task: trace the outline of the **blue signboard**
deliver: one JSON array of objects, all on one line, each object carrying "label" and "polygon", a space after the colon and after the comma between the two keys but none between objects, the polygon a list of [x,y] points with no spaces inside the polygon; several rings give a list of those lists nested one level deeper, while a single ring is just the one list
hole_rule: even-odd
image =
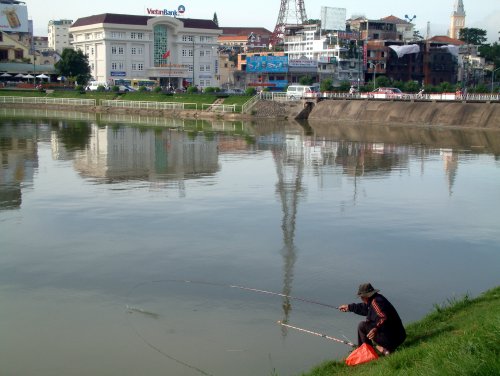
[{"label": "blue signboard", "polygon": [[126,76],[126,72],[122,71],[111,71],[111,76],[114,77],[124,77]]},{"label": "blue signboard", "polygon": [[288,56],[254,56],[252,57],[247,57],[246,62],[247,64],[246,71],[252,73],[286,73],[288,70]]}]

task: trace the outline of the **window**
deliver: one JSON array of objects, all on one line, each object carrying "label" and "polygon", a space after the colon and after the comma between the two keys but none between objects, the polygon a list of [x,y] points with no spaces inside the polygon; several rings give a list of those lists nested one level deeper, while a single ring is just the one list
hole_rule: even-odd
[{"label": "window", "polygon": [[137,53],[137,48],[136,47],[132,47],[131,49],[131,53],[132,55],[136,55]]},{"label": "window", "polygon": [[141,39],[140,40],[144,39],[144,33],[139,32],[138,34],[137,32],[137,39]]},{"label": "window", "polygon": [[118,53],[119,55],[123,55],[124,53],[124,47],[118,47]]},{"label": "window", "polygon": [[183,35],[182,40],[184,42],[193,42],[193,36]]},{"label": "window", "polygon": [[137,64],[136,63],[132,63],[131,65],[131,69],[134,71],[138,70],[137,69]]},{"label": "window", "polygon": [[92,36],[92,34],[90,33],[86,33],[85,36],[85,40],[90,40]]},{"label": "window", "polygon": [[188,50],[188,54],[191,58],[192,57],[194,56],[194,52],[193,49],[189,49],[191,50]]},{"label": "window", "polygon": [[139,71],[143,71],[144,69],[144,65],[143,63],[139,63],[137,64],[137,68]]},{"label": "window", "polygon": [[132,39],[137,39],[137,33],[135,32],[131,32],[130,37]]},{"label": "window", "polygon": [[111,46],[111,54],[112,54],[116,55],[117,53],[117,47],[115,46]]},{"label": "window", "polygon": [[188,51],[185,49],[183,49],[182,52],[182,57],[187,57],[188,55]]}]

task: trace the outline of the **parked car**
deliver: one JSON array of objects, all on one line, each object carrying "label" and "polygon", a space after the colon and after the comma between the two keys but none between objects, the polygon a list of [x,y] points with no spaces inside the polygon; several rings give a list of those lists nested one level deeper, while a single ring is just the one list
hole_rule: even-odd
[{"label": "parked car", "polygon": [[315,98],[319,97],[320,94],[315,86],[303,85],[292,85],[288,86],[286,94],[287,98],[292,100],[296,99],[305,98]]},{"label": "parked car", "polygon": [[398,88],[386,87],[380,87],[370,92],[373,94],[380,94],[384,96],[382,97],[401,97],[405,94]]},{"label": "parked car", "polygon": [[118,88],[119,88],[119,92],[132,92],[136,91],[135,89],[129,86],[125,85],[119,85]]},{"label": "parked car", "polygon": [[109,87],[107,82],[105,82],[91,81],[86,88],[86,90],[93,91],[97,91],[100,86],[104,87],[104,90],[109,90]]}]

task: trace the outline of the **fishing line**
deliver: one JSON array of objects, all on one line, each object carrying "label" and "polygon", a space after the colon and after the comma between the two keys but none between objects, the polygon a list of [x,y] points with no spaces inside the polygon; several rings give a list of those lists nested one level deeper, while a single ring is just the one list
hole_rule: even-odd
[{"label": "fishing line", "polygon": [[283,297],[289,298],[290,299],[304,302],[334,309],[339,309],[339,307],[332,305],[312,300],[299,297],[292,296],[280,293],[238,285],[227,284],[211,282],[204,281],[190,280],[183,280],[167,279],[162,280],[158,280],[152,281],[154,283],[167,282],[188,283],[204,285],[209,285],[221,287],[226,287],[265,294]]},{"label": "fishing line", "polygon": [[[203,375],[208,376],[215,376],[197,367],[172,356],[162,350],[147,340],[131,322],[127,319],[128,325],[134,331],[135,335],[141,339],[147,346],[160,354],[164,357],[175,362],[176,363],[188,368],[194,370]],[[160,315],[152,312],[146,311],[142,309],[135,307],[131,307],[126,304],[127,313],[131,313],[136,312],[144,314],[152,317],[158,319]],[[141,286],[146,285],[152,282],[142,282],[132,287],[127,294],[127,298],[129,298],[130,294],[136,289]]]},{"label": "fishing line", "polygon": [[197,367],[187,363],[170,355],[163,351],[159,348],[151,343],[130,323],[129,322],[130,327],[134,330],[135,334],[149,347],[157,352],[163,356],[181,365],[196,371],[201,374],[207,376],[215,376]]}]

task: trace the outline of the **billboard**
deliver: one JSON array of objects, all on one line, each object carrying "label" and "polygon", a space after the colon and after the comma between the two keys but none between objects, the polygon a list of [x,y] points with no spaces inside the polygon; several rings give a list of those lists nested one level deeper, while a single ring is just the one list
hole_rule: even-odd
[{"label": "billboard", "polygon": [[246,61],[247,65],[245,70],[250,73],[286,73],[288,70],[288,56],[253,56],[251,57],[247,57]]},{"label": "billboard", "polygon": [[329,7],[321,6],[321,27],[323,30],[340,31],[346,31],[346,8],[341,8]]},{"label": "billboard", "polygon": [[15,32],[29,32],[28,23],[28,14],[26,5],[0,3],[0,31]]}]

